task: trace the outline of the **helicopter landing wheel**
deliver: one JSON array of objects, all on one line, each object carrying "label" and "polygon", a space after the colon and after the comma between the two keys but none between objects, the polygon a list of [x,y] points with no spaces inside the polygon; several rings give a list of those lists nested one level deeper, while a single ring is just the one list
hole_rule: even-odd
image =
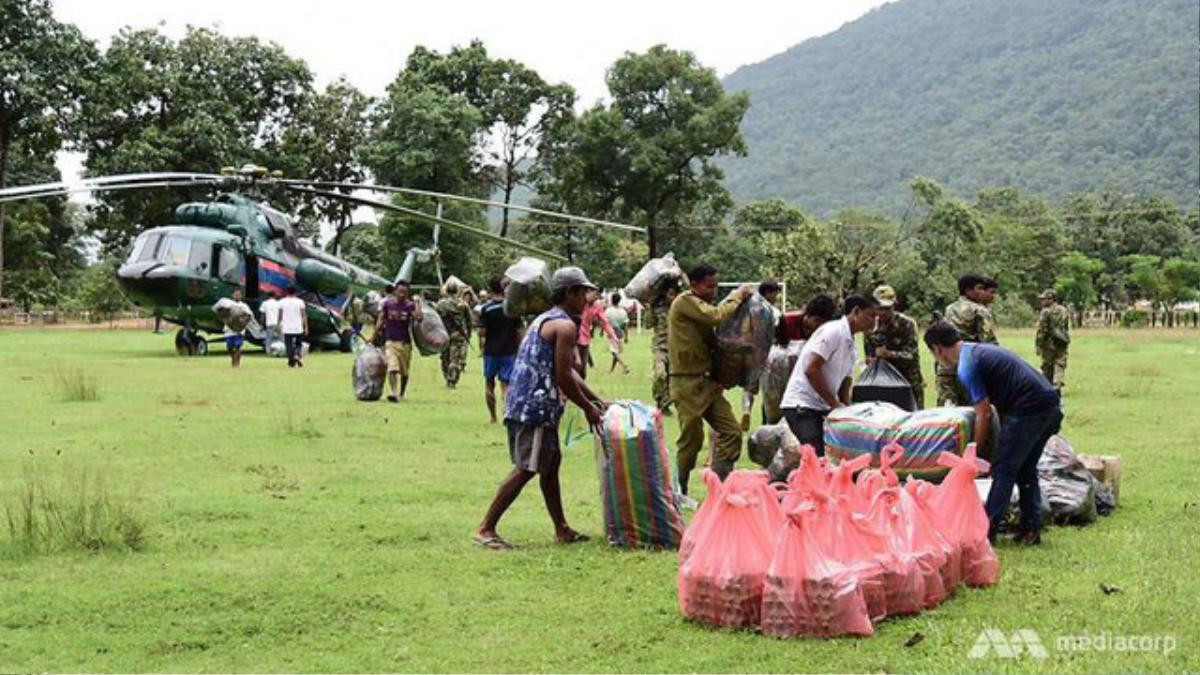
[{"label": "helicopter landing wheel", "polygon": [[175,339],[175,345],[177,353],[182,356],[203,356],[208,354],[208,345],[207,341],[196,333],[188,331],[184,329],[180,329],[176,334]]}]

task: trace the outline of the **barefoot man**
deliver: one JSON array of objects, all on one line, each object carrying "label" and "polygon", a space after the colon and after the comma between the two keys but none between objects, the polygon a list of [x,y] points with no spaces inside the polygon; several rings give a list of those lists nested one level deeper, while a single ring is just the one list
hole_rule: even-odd
[{"label": "barefoot man", "polygon": [[590,427],[597,429],[607,404],[590,390],[574,366],[579,328],[572,317],[581,314],[587,305],[589,292],[597,290],[579,267],[564,267],[554,273],[551,283],[553,307],[532,322],[520,345],[505,403],[505,421],[510,454],[514,467],[502,483],[474,537],[477,544],[495,550],[512,548],[496,531],[499,520],[529,481],[538,476],[545,503],[560,544],[587,541],[587,536],[570,528],[563,513],[559,475],[561,456],[558,427],[566,398],[582,409]]}]

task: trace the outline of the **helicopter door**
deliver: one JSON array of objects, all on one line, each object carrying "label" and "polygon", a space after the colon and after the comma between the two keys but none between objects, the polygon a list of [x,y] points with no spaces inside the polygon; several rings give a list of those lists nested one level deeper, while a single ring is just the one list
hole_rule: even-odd
[{"label": "helicopter door", "polygon": [[247,298],[258,298],[260,294],[259,287],[259,271],[258,260],[256,256],[248,253],[245,257],[245,286]]}]

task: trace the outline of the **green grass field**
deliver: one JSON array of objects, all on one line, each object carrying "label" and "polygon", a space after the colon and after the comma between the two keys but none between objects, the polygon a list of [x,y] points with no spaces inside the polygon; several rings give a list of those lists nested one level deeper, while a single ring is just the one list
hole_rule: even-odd
[{"label": "green grass field", "polygon": [[[356,403],[349,384],[350,355],[314,353],[302,371],[252,352],[236,372],[217,348],[208,358],[176,358],[169,336],[127,331],[0,331],[0,496],[11,513],[28,480],[52,487],[84,471],[104,480],[114,501],[132,504],[147,526],[142,550],[25,552],[0,527],[0,671],[352,671],[641,671],[1200,672],[1200,457],[1200,332],[1079,331],[1072,346],[1064,432],[1080,452],[1123,455],[1121,506],[1113,516],[1085,529],[1051,529],[1040,549],[998,546],[1003,578],[993,589],[962,589],[936,610],[881,623],[874,638],[781,641],[748,632],[716,631],[683,621],[677,608],[675,554],[610,550],[601,540],[570,547],[556,545],[535,481],[500,526],[518,550],[495,554],[472,545],[471,534],[509,464],[503,430],[486,424],[478,355],[473,349],[464,383],[453,392],[442,385],[436,359],[419,359],[407,403]],[[566,448],[563,474],[566,514],[576,527],[597,536],[603,527],[591,441]],[[1035,630],[1050,652],[1047,660],[967,657],[984,628]],[[1174,652],[1060,651],[1057,636],[1103,633],[1173,637]],[[629,347],[633,375],[595,374],[594,387],[607,398],[649,398],[648,347],[643,337]],[[63,383],[93,381],[96,400],[64,401]],[[1007,332],[1000,339],[1031,358],[1031,333]],[[1121,589],[1105,595],[1101,583]]]}]

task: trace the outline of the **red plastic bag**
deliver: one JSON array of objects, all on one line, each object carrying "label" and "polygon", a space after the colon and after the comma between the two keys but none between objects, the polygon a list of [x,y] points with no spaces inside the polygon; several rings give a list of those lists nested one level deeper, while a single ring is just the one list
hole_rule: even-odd
[{"label": "red plastic bag", "polygon": [[920,531],[930,533],[935,543],[946,555],[946,561],[940,569],[944,587],[948,596],[961,583],[962,553],[961,542],[949,536],[942,528],[941,521],[932,507],[932,500],[937,491],[937,486],[927,481],[910,478],[905,484],[905,501],[911,510],[918,513],[909,516],[916,522],[924,521],[928,527],[920,527]]},{"label": "red plastic bag", "polygon": [[825,492],[828,488],[831,475],[824,458],[817,455],[815,449],[810,444],[803,444],[800,449],[800,463],[797,469],[790,472],[787,482],[787,490],[783,499],[783,509],[785,513],[789,511],[811,494]]},{"label": "red plastic bag", "polygon": [[960,541],[962,549],[961,571],[963,582],[973,586],[985,586],[995,584],[999,577],[999,562],[987,538],[989,522],[974,483],[974,478],[981,470],[986,471],[989,466],[987,462],[977,459],[975,444],[968,445],[962,457],[944,451],[939,458],[939,463],[951,469],[935,493],[932,502],[933,508],[948,539]]},{"label": "red plastic bag", "polygon": [[838,562],[825,547],[825,542],[813,524],[837,516],[831,500],[805,500],[789,513],[766,576],[762,606],[762,633],[778,637],[831,637],[841,635],[872,635],[874,631],[855,572]]},{"label": "red plastic bag", "polygon": [[903,515],[903,540],[916,557],[925,582],[924,607],[929,608],[938,605],[952,593],[958,582],[958,571],[961,566],[961,555],[941,535],[931,515],[908,489],[899,489],[898,494],[898,505]]},{"label": "red plastic bag", "polygon": [[895,487],[884,487],[876,493],[866,519],[883,540],[888,556],[882,560],[886,571],[884,580],[887,593],[888,610],[891,615],[912,614],[929,605],[930,597],[937,599],[931,604],[937,604],[944,596],[944,589],[939,570],[941,561],[932,550],[924,555],[914,550],[908,537],[909,528],[905,519],[906,515],[900,506],[900,489]]},{"label": "red plastic bag", "polygon": [[707,496],[696,513],[691,523],[686,526],[679,548],[679,562],[681,567],[688,559],[706,524],[711,521],[711,515],[715,509],[722,486],[719,476],[710,469],[704,468],[700,474],[707,488]]},{"label": "red plastic bag", "polygon": [[739,470],[731,473],[717,491],[711,492],[706,501],[714,501],[694,539],[693,547],[678,572],[678,588],[680,608],[685,617],[714,626],[733,627],[758,627],[761,612],[764,577],[773,555],[774,544],[784,520],[774,490],[768,486],[768,472]]}]

